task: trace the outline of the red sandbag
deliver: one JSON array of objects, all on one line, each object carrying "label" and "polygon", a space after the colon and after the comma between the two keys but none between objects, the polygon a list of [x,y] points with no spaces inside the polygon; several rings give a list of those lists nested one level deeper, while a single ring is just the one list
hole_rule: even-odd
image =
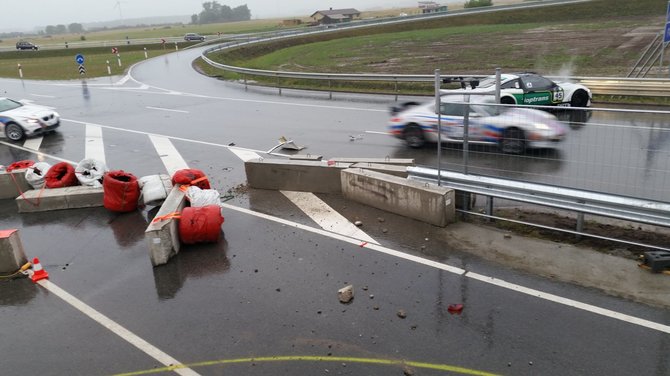
[{"label": "red sandbag", "polygon": [[107,172],[103,178],[103,205],[106,209],[117,212],[129,212],[137,209],[140,192],[139,184],[135,176],[121,170]]},{"label": "red sandbag", "polygon": [[193,185],[198,187],[202,189],[210,189],[210,184],[205,174],[201,170],[195,169],[183,169],[175,172],[175,173],[172,177],[172,185],[180,184]]},{"label": "red sandbag", "polygon": [[45,176],[44,177],[47,188],[59,188],[73,186],[78,185],[78,179],[76,178],[75,171],[74,167],[70,164],[66,162],[60,162],[50,167]]},{"label": "red sandbag", "polygon": [[31,160],[23,160],[12,163],[6,169],[7,172],[10,172],[14,170],[23,169],[33,166],[35,162]]},{"label": "red sandbag", "polygon": [[221,229],[224,219],[221,214],[221,208],[217,205],[210,205],[201,207],[185,207],[181,213],[179,224],[179,233],[182,244],[191,244],[207,242],[218,242],[220,238]]}]

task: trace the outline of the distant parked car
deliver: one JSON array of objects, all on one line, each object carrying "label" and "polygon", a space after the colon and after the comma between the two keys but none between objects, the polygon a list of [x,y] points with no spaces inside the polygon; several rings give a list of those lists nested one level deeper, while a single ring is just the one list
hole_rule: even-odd
[{"label": "distant parked car", "polygon": [[205,40],[205,36],[200,35],[196,33],[187,33],[186,35],[185,33],[184,40],[187,41],[203,41]]},{"label": "distant parked car", "polygon": [[[530,148],[556,148],[566,133],[566,128],[555,116],[544,111],[527,108],[497,107],[484,102],[470,103],[457,99],[442,97],[440,106],[443,143],[464,141],[464,118],[468,112],[469,126],[468,139],[474,143],[484,143],[498,145],[504,153],[519,154]],[[391,118],[389,124],[390,134],[404,140],[409,147],[418,148],[423,147],[426,142],[438,142],[437,131],[438,117],[435,112],[435,102],[424,104],[413,103],[391,108]]]},{"label": "distant parked car", "polygon": [[16,43],[16,49],[19,50],[38,50],[39,47],[36,45],[30,42],[24,41],[20,41]]},{"label": "distant parked car", "polygon": [[6,137],[11,141],[19,141],[26,137],[46,133],[51,131],[60,126],[60,118],[58,113],[46,107],[30,104],[26,104],[6,98],[0,98],[0,130],[3,130]]}]

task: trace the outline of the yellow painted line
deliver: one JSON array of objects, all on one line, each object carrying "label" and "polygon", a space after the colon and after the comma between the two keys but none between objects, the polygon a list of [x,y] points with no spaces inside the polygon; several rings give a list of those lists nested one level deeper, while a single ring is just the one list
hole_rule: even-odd
[{"label": "yellow painted line", "polygon": [[444,364],[440,364],[398,360],[369,358],[347,357],[317,356],[270,356],[268,357],[259,357],[217,360],[200,362],[188,364],[182,364],[173,366],[113,375],[114,376],[128,376],[143,375],[174,371],[181,368],[191,368],[241,363],[282,362],[293,362],[297,361],[314,362],[335,362],[358,363],[397,366],[407,366],[415,368],[436,370],[466,375],[485,376],[498,376],[497,374]]}]

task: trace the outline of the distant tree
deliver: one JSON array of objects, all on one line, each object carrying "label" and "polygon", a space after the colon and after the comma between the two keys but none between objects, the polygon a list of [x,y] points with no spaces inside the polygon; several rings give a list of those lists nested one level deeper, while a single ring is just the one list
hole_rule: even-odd
[{"label": "distant tree", "polygon": [[82,24],[80,23],[72,23],[68,25],[68,30],[69,32],[74,34],[76,33],[80,33],[84,32],[84,29]]},{"label": "distant tree", "polygon": [[65,25],[61,24],[57,25],[56,26],[56,33],[59,34],[65,34],[67,31],[67,27]]},{"label": "distant tree", "polygon": [[192,23],[196,23],[201,24],[222,22],[243,21],[251,19],[251,13],[246,4],[232,9],[229,5],[222,5],[215,1],[202,3],[203,9],[198,15],[194,15],[191,17]]},{"label": "distant tree", "polygon": [[56,27],[52,25],[47,25],[45,28],[45,33],[48,34],[55,34],[56,32]]},{"label": "distant tree", "polygon": [[473,8],[480,7],[491,6],[493,5],[492,0],[469,0],[465,2],[464,7],[465,8]]}]

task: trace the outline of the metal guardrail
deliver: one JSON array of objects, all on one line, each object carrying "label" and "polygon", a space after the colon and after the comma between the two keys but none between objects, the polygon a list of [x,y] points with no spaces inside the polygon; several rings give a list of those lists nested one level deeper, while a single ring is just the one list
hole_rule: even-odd
[{"label": "metal guardrail", "polygon": [[[407,167],[409,179],[434,184],[441,182],[442,186],[447,186],[459,191],[486,196],[487,200],[486,216],[503,220],[507,219],[493,216],[493,198],[498,198],[570,211],[578,213],[576,231],[567,231],[572,233],[641,246],[665,250],[670,249],[652,245],[629,242],[624,240],[597,236],[583,232],[584,214],[589,214],[656,226],[670,227],[670,203],[635,198],[540,184],[476,175],[441,170],[438,177],[438,170],[422,167]],[[565,229],[539,226],[559,231],[566,231]],[[462,209],[467,213],[481,215]],[[522,222],[529,225],[536,224]]]}]

